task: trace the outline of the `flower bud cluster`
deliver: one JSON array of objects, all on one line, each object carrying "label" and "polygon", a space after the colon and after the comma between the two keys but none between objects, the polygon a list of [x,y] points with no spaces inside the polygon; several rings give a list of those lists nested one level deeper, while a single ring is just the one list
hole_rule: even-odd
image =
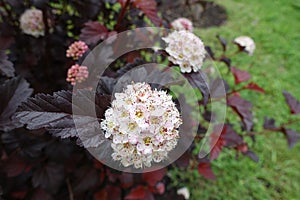
[{"label": "flower bud cluster", "polygon": [[89,75],[88,68],[85,66],[81,66],[77,64],[74,65],[70,67],[68,71],[66,81],[70,82],[72,85],[76,85],[76,83],[80,83],[87,79]]}]

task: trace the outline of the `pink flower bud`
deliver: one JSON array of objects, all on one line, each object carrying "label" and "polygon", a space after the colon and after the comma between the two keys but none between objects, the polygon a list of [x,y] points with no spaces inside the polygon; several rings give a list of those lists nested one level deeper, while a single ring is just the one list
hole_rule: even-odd
[{"label": "pink flower bud", "polygon": [[82,57],[84,53],[88,50],[88,47],[85,42],[81,41],[77,41],[71,44],[66,52],[66,57],[71,57],[75,60],[77,60],[81,57]]},{"label": "pink flower bud", "polygon": [[89,75],[88,68],[85,66],[79,66],[78,64],[74,64],[76,65],[71,66],[68,71],[66,81],[70,82],[72,85],[76,85],[76,83],[80,83],[87,79]]}]

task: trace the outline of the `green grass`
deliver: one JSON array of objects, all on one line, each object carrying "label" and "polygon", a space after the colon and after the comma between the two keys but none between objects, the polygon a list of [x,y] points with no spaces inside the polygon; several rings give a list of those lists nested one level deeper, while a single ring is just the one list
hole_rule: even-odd
[{"label": "green grass", "polygon": [[[237,68],[249,70],[252,75],[252,79],[265,89],[267,94],[263,95],[253,92],[243,92],[242,96],[251,101],[255,107],[255,127],[259,130],[262,124],[264,116],[274,117],[278,123],[285,122],[289,117],[289,111],[282,95],[282,90],[286,90],[292,93],[296,98],[300,99],[300,31],[300,1],[288,0],[216,0],[216,2],[225,7],[228,13],[228,20],[224,26],[206,29],[199,29],[195,32],[203,39],[206,44],[221,49],[215,37],[216,33],[230,41],[241,35],[248,35],[255,40],[257,49],[252,57],[245,54],[233,57],[233,63]],[[300,188],[300,143],[292,149],[288,149],[287,143],[282,134],[278,133],[273,133],[257,137],[257,141],[251,148],[261,158],[258,164],[245,157],[240,157],[236,159],[235,152],[226,149],[219,158],[213,162],[213,168],[218,178],[217,181],[208,181],[193,171],[173,171],[174,183],[180,186],[187,186],[191,192],[191,199],[298,199]],[[234,51],[236,47],[230,43],[230,51]],[[293,127],[300,131],[300,125]]]}]

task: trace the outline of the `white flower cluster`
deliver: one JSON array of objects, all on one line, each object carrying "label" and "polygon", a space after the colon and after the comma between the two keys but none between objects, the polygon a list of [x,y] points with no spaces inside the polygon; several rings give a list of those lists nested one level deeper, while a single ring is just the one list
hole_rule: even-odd
[{"label": "white flower cluster", "polygon": [[180,69],[182,73],[189,73],[193,71],[195,72],[199,71],[203,64],[203,61],[205,57],[205,47],[201,39],[189,31],[183,30],[179,31],[175,31],[170,34],[166,37],[162,39],[167,43],[166,51],[169,55],[169,59],[172,63],[180,65]]},{"label": "white flower cluster", "polygon": [[176,147],[179,137],[178,129],[182,122],[179,112],[172,100],[172,96],[168,95],[165,91],[152,90],[149,84],[145,83],[133,83],[126,88],[122,93],[115,93],[115,100],[112,101],[112,107],[106,110],[105,115],[105,120],[101,121],[101,126],[105,133],[105,137],[113,140],[111,146],[113,150],[112,158],[117,161],[120,161],[123,166],[127,167],[132,165],[136,168],[150,167],[152,161],[158,163],[164,160],[168,156],[168,152]]},{"label": "white flower cluster", "polygon": [[34,9],[28,9],[21,15],[20,20],[20,27],[25,34],[31,35],[35,37],[44,36],[45,26],[43,20],[43,14],[41,10],[33,8]]},{"label": "white flower cluster", "polygon": [[181,30],[186,30],[192,32],[193,30],[193,24],[189,19],[185,18],[179,18],[175,20],[171,23],[171,25],[174,29],[178,31]]},{"label": "white flower cluster", "polygon": [[238,37],[234,39],[234,43],[238,45],[239,47],[243,49],[243,51],[244,51],[250,55],[252,55],[254,53],[255,47],[256,49],[255,43],[253,39],[247,36],[241,36],[239,37]]}]

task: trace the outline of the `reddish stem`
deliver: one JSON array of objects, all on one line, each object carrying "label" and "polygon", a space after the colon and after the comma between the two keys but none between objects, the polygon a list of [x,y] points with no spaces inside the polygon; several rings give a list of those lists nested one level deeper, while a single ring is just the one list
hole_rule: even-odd
[{"label": "reddish stem", "polygon": [[263,134],[271,132],[278,132],[282,131],[282,129],[286,126],[299,122],[300,122],[300,119],[295,119],[297,120],[292,120],[282,124],[279,127],[270,129],[266,129],[262,131],[256,132],[251,132],[247,134],[247,136],[251,136]]},{"label": "reddish stem", "polygon": [[120,13],[118,17],[117,23],[114,29],[116,29],[114,30],[118,32],[121,30],[119,30],[125,14],[126,12],[126,10],[129,5],[131,0],[126,0],[126,2],[124,6],[122,8]]},{"label": "reddish stem", "polygon": [[233,94],[237,92],[239,92],[243,90],[248,89],[246,84],[245,86],[241,87],[242,88],[232,90],[232,91],[227,93],[226,95],[228,96]]}]

